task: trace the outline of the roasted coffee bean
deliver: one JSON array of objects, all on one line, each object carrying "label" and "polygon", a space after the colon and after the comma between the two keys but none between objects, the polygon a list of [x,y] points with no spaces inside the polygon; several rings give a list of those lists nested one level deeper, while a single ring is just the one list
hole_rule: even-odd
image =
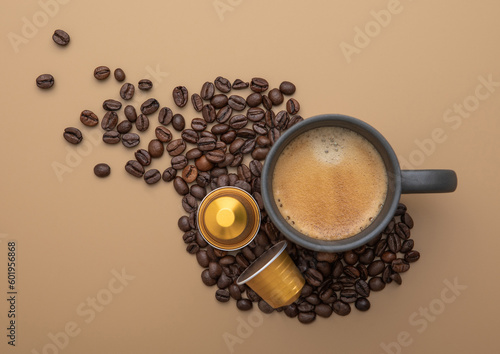
[{"label": "roasted coffee bean", "polygon": [[214,95],[210,101],[210,102],[213,107],[218,109],[223,107],[227,105],[228,103],[228,98],[226,95],[222,94],[216,94],[218,95]]},{"label": "roasted coffee bean", "polygon": [[317,270],[313,268],[309,268],[304,275],[306,282],[312,286],[320,286],[322,281],[323,281],[323,275]]},{"label": "roasted coffee bean", "polygon": [[191,96],[191,100],[193,107],[197,112],[201,112],[201,111],[203,107],[203,101],[200,95],[196,93],[195,93]]},{"label": "roasted coffee bean", "polygon": [[410,239],[409,240],[405,240],[402,244],[400,251],[400,252],[405,253],[406,253],[412,250],[414,246],[414,241]]},{"label": "roasted coffee bean", "polygon": [[287,129],[291,128],[291,127],[300,122],[304,120],[303,119],[300,115],[296,115],[291,117],[287,125]]},{"label": "roasted coffee bean", "polygon": [[336,261],[335,260],[332,271],[332,276],[335,278],[339,278],[343,273],[343,265],[340,259]]},{"label": "roasted coffee bean", "polygon": [[340,300],[346,303],[352,303],[356,301],[357,296],[357,292],[353,289],[345,289],[340,292]]},{"label": "roasted coffee bean", "polygon": [[236,79],[233,83],[232,88],[235,89],[244,89],[249,87],[249,83],[247,82],[243,82],[242,80],[238,79]]},{"label": "roasted coffee bean", "polygon": [[236,262],[243,268],[247,268],[250,264],[250,263],[241,253],[236,256]]},{"label": "roasted coffee bean", "polygon": [[238,309],[242,311],[246,311],[251,310],[253,306],[252,302],[248,299],[240,299],[239,301],[238,299],[236,305]]},{"label": "roasted coffee bean", "polygon": [[401,273],[405,272],[409,270],[410,266],[408,262],[402,259],[398,258],[399,259],[395,259],[391,264],[391,267],[393,271],[397,273]]},{"label": "roasted coffee bean", "polygon": [[208,286],[212,286],[216,284],[217,282],[217,280],[210,277],[208,269],[204,269],[201,274],[201,278],[203,283]]},{"label": "roasted coffee bean", "polygon": [[388,284],[392,282],[392,278],[390,277],[392,273],[394,273],[389,265],[387,266],[386,266],[383,272],[381,277],[383,282],[387,284]]},{"label": "roasted coffee bean", "polygon": [[344,267],[344,273],[348,276],[354,278],[356,278],[360,276],[358,269],[350,265],[348,265]]},{"label": "roasted coffee bean", "polygon": [[64,130],[63,136],[65,140],[72,144],[79,144],[83,139],[82,132],[78,129],[73,127],[69,127]]},{"label": "roasted coffee bean", "polygon": [[242,163],[243,159],[243,155],[240,153],[238,152],[233,155],[234,157],[234,158],[230,165],[232,167],[236,167],[240,165]]},{"label": "roasted coffee bean", "polygon": [[235,263],[235,257],[231,255],[227,255],[223,257],[219,260],[219,262],[222,266],[226,266]]},{"label": "roasted coffee bean", "polygon": [[201,172],[199,171],[196,179],[196,183],[201,186],[204,187],[208,186],[210,184],[211,178],[209,173],[202,171]]},{"label": "roasted coffee bean", "polygon": [[230,154],[231,153],[226,153],[222,162],[218,163],[218,166],[221,167],[226,167],[231,165],[231,164],[234,160],[234,155]]},{"label": "roasted coffee bean", "polygon": [[103,135],[103,141],[108,144],[116,144],[120,142],[120,138],[121,134],[116,131],[106,131]]},{"label": "roasted coffee bean", "polygon": [[234,186],[238,188],[242,189],[249,193],[251,193],[251,187],[249,183],[245,181],[239,180],[235,182]]},{"label": "roasted coffee bean", "polygon": [[[338,254],[336,253],[319,252],[316,254],[316,258],[318,261],[322,261],[332,263],[338,259]],[[250,168],[253,174],[254,174],[252,167],[254,164],[260,164],[260,166],[259,170],[262,171],[262,163],[259,161],[252,161],[250,164]]]},{"label": "roasted coffee bean", "polygon": [[209,151],[215,149],[216,142],[217,141],[213,138],[204,137],[204,138],[199,139],[197,143],[198,143],[198,149],[202,151]]},{"label": "roasted coffee bean", "polygon": [[273,105],[273,104],[270,98],[266,95],[262,95],[262,104],[266,110],[271,110]]},{"label": "roasted coffee bean", "polygon": [[295,99],[293,98],[291,98],[287,101],[286,106],[287,112],[293,115],[297,114],[300,110],[300,106],[299,102]]},{"label": "roasted coffee bean", "polygon": [[216,117],[216,113],[215,108],[213,105],[209,104],[205,105],[204,105],[202,109],[202,114],[203,118],[207,123],[211,123],[215,121]]},{"label": "roasted coffee bean", "polygon": [[204,137],[207,138],[211,138],[217,140],[217,136],[211,132],[206,130],[199,133],[201,139],[202,138]]},{"label": "roasted coffee bean", "polygon": [[160,172],[156,169],[151,169],[144,173],[144,179],[147,184],[154,184],[158,182],[161,178],[161,176]]},{"label": "roasted coffee bean", "polygon": [[170,124],[172,121],[173,117],[173,113],[171,109],[167,107],[162,107],[164,108],[161,108],[158,115],[158,119],[159,123],[166,126]]},{"label": "roasted coffee bean", "polygon": [[259,295],[256,292],[249,288],[246,289],[248,299],[253,302],[257,302],[261,299]]},{"label": "roasted coffee bean", "polygon": [[111,170],[109,165],[105,163],[98,163],[94,168],[94,173],[97,177],[101,177],[101,178],[109,176]]},{"label": "roasted coffee bean", "polygon": [[135,125],[138,131],[144,132],[145,131],[149,128],[149,119],[146,115],[142,114],[140,114],[135,122]]},{"label": "roasted coffee bean", "polygon": [[332,306],[335,313],[340,316],[344,316],[348,315],[351,311],[350,305],[340,300],[338,300],[334,302]]},{"label": "roasted coffee bean", "polygon": [[205,155],[208,161],[213,162],[211,163],[217,164],[223,162],[225,158],[225,154],[224,151],[220,150],[210,150],[212,151],[208,151]]},{"label": "roasted coffee bean", "polygon": [[109,99],[104,101],[102,107],[107,111],[115,111],[119,110],[122,106],[121,102],[111,99]]},{"label": "roasted coffee bean", "polygon": [[221,141],[227,144],[231,144],[234,141],[236,137],[236,132],[233,130],[231,130],[226,133],[222,134],[220,138]]},{"label": "roasted coffee bean", "polygon": [[225,78],[220,76],[216,78],[214,82],[215,83],[215,87],[220,91],[224,93],[226,93],[230,92],[231,88],[231,83]]},{"label": "roasted coffee bean", "polygon": [[384,261],[386,263],[391,263],[395,258],[396,260],[397,256],[395,253],[389,251],[385,251],[381,256],[382,261]]},{"label": "roasted coffee bean", "polygon": [[94,77],[99,80],[103,80],[110,76],[110,69],[106,66],[99,66],[95,68],[94,73]]},{"label": "roasted coffee bean", "polygon": [[249,109],[248,108],[247,115],[248,120],[252,121],[253,122],[258,122],[264,118],[265,116],[265,111],[258,107],[254,107]]},{"label": "roasted coffee bean", "polygon": [[233,283],[233,279],[232,278],[228,276],[223,272],[219,278],[218,277],[217,285],[220,289],[224,289],[231,285]]},{"label": "roasted coffee bean", "polygon": [[228,302],[230,299],[230,295],[228,290],[222,289],[218,289],[215,294],[215,297],[217,301],[222,302]]},{"label": "roasted coffee bean", "polygon": [[90,127],[95,126],[98,124],[99,120],[97,116],[92,111],[88,110],[84,110],[83,112],[82,110],[80,117],[80,121],[85,125]]},{"label": "roasted coffee bean", "polygon": [[133,84],[129,83],[124,83],[126,84],[123,84],[120,90],[120,97],[125,100],[129,100],[133,97],[135,92],[135,88]]},{"label": "roasted coffee bean", "polygon": [[239,129],[244,128],[247,124],[248,120],[247,119],[244,115],[239,114],[234,116],[229,119],[229,126],[233,129]]},{"label": "roasted coffee bean", "polygon": [[249,164],[249,168],[251,172],[251,174],[257,177],[260,177],[261,175],[263,166],[261,162],[256,160],[252,160]]},{"label": "roasted coffee bean", "polygon": [[175,114],[172,119],[172,124],[173,128],[177,131],[182,131],[185,127],[185,121],[184,117],[180,114]]},{"label": "roasted coffee bean", "polygon": [[116,128],[117,128],[118,133],[123,134],[125,134],[129,132],[132,128],[132,123],[126,119],[118,124]]},{"label": "roasted coffee bean", "polygon": [[245,141],[245,140],[240,138],[236,138],[230,145],[229,148],[229,152],[232,154],[234,154],[240,150],[240,149],[243,145]]},{"label": "roasted coffee bean", "polygon": [[330,304],[337,300],[337,298],[334,290],[330,288],[325,288],[327,289],[322,290],[319,296],[320,296],[320,299],[325,303]]},{"label": "roasted coffee bean", "polygon": [[246,154],[250,153],[254,150],[255,146],[255,139],[249,139],[245,141],[240,150],[242,154]]},{"label": "roasted coffee bean", "polygon": [[393,252],[393,253],[397,253],[401,250],[402,244],[400,237],[393,233],[392,233],[387,236],[387,243],[389,250]]},{"label": "roasted coffee bean", "polygon": [[262,96],[260,93],[256,93],[254,92],[247,97],[246,102],[247,103],[249,107],[255,107],[261,104],[262,102]]},{"label": "roasted coffee bean", "polygon": [[395,223],[394,219],[389,222],[389,223],[385,228],[383,232],[383,233],[388,234],[393,232],[394,231]]},{"label": "roasted coffee bean", "polygon": [[217,178],[217,188],[222,187],[229,186],[229,178],[227,174],[225,174],[218,177]]},{"label": "roasted coffee bean", "polygon": [[252,129],[244,128],[242,128],[236,131],[238,137],[245,138],[255,138],[256,134]]},{"label": "roasted coffee bean", "polygon": [[192,212],[196,211],[198,203],[197,202],[195,197],[190,194],[188,194],[184,196],[182,200],[182,205],[185,211],[189,213]]},{"label": "roasted coffee bean", "polygon": [[157,158],[162,156],[164,152],[164,148],[163,144],[160,140],[156,139],[154,139],[150,141],[148,145],[148,149],[147,149],[149,153],[152,158]]},{"label": "roasted coffee bean", "polygon": [[273,312],[274,312],[275,309],[268,304],[268,303],[261,299],[258,303],[258,306],[260,310],[264,313],[269,314]]},{"label": "roasted coffee bean", "polygon": [[124,81],[126,77],[125,72],[120,68],[118,68],[114,70],[114,76],[116,80],[120,82]]},{"label": "roasted coffee bean", "polygon": [[301,312],[307,312],[314,311],[315,306],[311,304],[306,301],[302,301],[298,306],[298,310]]},{"label": "roasted coffee bean", "polygon": [[251,90],[255,92],[259,93],[263,92],[267,90],[269,86],[267,80],[264,80],[266,79],[255,77],[257,78],[252,78],[250,86]]},{"label": "roasted coffee bean", "polygon": [[130,174],[135,177],[139,178],[143,176],[144,172],[144,168],[140,163],[135,160],[130,160],[126,163],[125,168],[125,170]]},{"label": "roasted coffee bean", "polygon": [[411,263],[418,261],[420,257],[420,253],[418,251],[412,250],[410,251],[409,251],[405,254],[404,259],[406,262]]},{"label": "roasted coffee bean", "polygon": [[196,258],[198,263],[200,266],[205,268],[208,267],[209,263],[209,259],[205,250],[199,250],[196,254]]},{"label": "roasted coffee bean", "polygon": [[288,81],[284,81],[280,84],[279,88],[281,92],[285,95],[291,95],[295,93],[296,89],[295,85],[292,83]]},{"label": "roasted coffee bean", "polygon": [[187,104],[188,100],[188,91],[186,87],[182,86],[178,86],[173,89],[173,93],[172,93],[174,101],[175,104],[179,107],[183,107]]},{"label": "roasted coffee bean", "polygon": [[236,95],[231,95],[228,100],[228,106],[229,106],[236,111],[241,111],[245,109],[246,105],[246,101],[243,97]]},{"label": "roasted coffee bean", "polygon": [[299,314],[298,306],[294,303],[284,307],[284,312],[288,317],[293,318],[298,316]]},{"label": "roasted coffee bean", "polygon": [[261,148],[259,147],[254,150],[251,155],[254,160],[264,160],[266,157],[269,151],[269,148]]},{"label": "roasted coffee bean", "polygon": [[228,121],[232,114],[233,109],[229,106],[224,106],[217,112],[216,116],[216,120],[220,123],[224,123]]},{"label": "roasted coffee bean", "polygon": [[368,285],[364,280],[360,279],[358,279],[355,284],[355,289],[357,293],[361,296],[366,297],[368,297],[370,293],[370,289]]},{"label": "roasted coffee bean", "polygon": [[155,113],[159,108],[159,102],[154,98],[150,98],[144,102],[141,106],[140,109],[143,114],[147,115]]},{"label": "roasted coffee bean", "polygon": [[70,36],[64,31],[60,29],[57,29],[52,36],[53,41],[57,44],[61,46],[66,46],[70,41]]},{"label": "roasted coffee bean", "polygon": [[260,136],[256,138],[256,145],[260,147],[269,147],[271,144],[271,142],[267,136]]},{"label": "roasted coffee bean", "polygon": [[185,167],[187,166],[188,162],[187,158],[183,155],[179,155],[174,157],[171,159],[171,164],[173,168],[177,170],[181,170]]},{"label": "roasted coffee bean", "polygon": [[362,298],[358,298],[356,301],[355,306],[359,311],[366,311],[370,309],[370,304],[369,300],[363,297]]},{"label": "roasted coffee bean", "polygon": [[232,285],[229,285],[228,290],[230,294],[231,297],[236,300],[240,300],[241,298],[241,292],[238,285],[234,284],[230,284]]},{"label": "roasted coffee bean", "polygon": [[403,284],[402,283],[402,279],[399,273],[392,273],[390,276],[390,277],[393,281],[399,285]]},{"label": "roasted coffee bean", "polygon": [[197,132],[191,129],[185,129],[181,134],[182,139],[187,142],[192,144],[196,144],[198,142],[199,136]]},{"label": "roasted coffee bean", "polygon": [[201,131],[205,130],[207,126],[207,122],[204,119],[200,118],[194,118],[191,122],[191,126],[193,130],[197,131]]},{"label": "roasted coffee bean", "polygon": [[173,181],[177,174],[177,170],[171,167],[167,167],[169,168],[165,169],[162,175],[162,179],[166,182],[167,182]]},{"label": "roasted coffee bean", "polygon": [[375,237],[366,243],[366,245],[372,247],[376,245],[382,238],[383,234],[381,233],[379,234]]},{"label": "roasted coffee bean", "polygon": [[148,79],[141,79],[138,83],[138,88],[143,91],[147,91],[153,88],[153,83]]},{"label": "roasted coffee bean", "polygon": [[382,273],[385,267],[385,265],[383,261],[379,260],[373,262],[367,267],[368,273],[371,276],[375,276]]},{"label": "roasted coffee bean", "polygon": [[199,171],[207,171],[211,170],[214,166],[214,164],[209,161],[208,160],[205,155],[204,155],[199,158],[195,160],[195,165]]},{"label": "roasted coffee bean", "polygon": [[227,174],[228,172],[227,168],[223,168],[217,167],[215,168],[214,168],[210,171],[211,177],[215,178],[220,176],[224,174]]},{"label": "roasted coffee bean", "polygon": [[405,223],[399,222],[401,223],[396,224],[395,230],[397,234],[401,239],[406,240],[410,237],[410,229]]},{"label": "roasted coffee bean", "polygon": [[278,105],[282,104],[284,99],[283,95],[279,89],[273,88],[275,89],[270,90],[268,94],[268,96],[271,101],[273,105]]},{"label": "roasted coffee bean", "polygon": [[270,110],[269,110],[265,112],[265,117],[264,117],[266,124],[267,127],[271,129],[274,128],[275,115],[274,111]]},{"label": "roasted coffee bean", "polygon": [[214,86],[214,84],[210,82],[205,82],[202,87],[200,93],[201,98],[205,100],[210,100],[213,96],[215,91]]},{"label": "roasted coffee bean", "polygon": [[265,123],[263,122],[259,122],[257,123],[253,123],[252,128],[257,134],[262,135],[266,135],[268,134],[268,130]]},{"label": "roasted coffee bean", "polygon": [[412,229],[414,225],[414,222],[410,215],[407,213],[406,213],[401,216],[401,221],[410,229]]},{"label": "roasted coffee bean", "polygon": [[198,173],[196,166],[192,165],[187,165],[189,166],[185,166],[182,173],[182,177],[187,183],[191,183],[195,181],[197,179]]},{"label": "roasted coffee bean", "polygon": [[271,142],[271,144],[273,144],[278,140],[281,135],[281,133],[277,128],[273,128],[269,130],[268,137]]},{"label": "roasted coffee bean", "polygon": [[125,147],[129,148],[137,146],[140,142],[140,136],[134,133],[127,133],[122,136],[122,143]]},{"label": "roasted coffee bean", "polygon": [[209,263],[209,274],[211,278],[217,279],[221,276],[222,272],[222,268],[219,263],[213,261]]},{"label": "roasted coffee bean", "polygon": [[151,161],[151,157],[148,151],[144,149],[140,149],[136,151],[134,155],[136,159],[142,166],[146,166],[150,165]]},{"label": "roasted coffee bean", "polygon": [[137,114],[135,109],[133,106],[129,105],[127,105],[124,110],[125,117],[131,122],[135,122],[137,118]]},{"label": "roasted coffee bean", "polygon": [[275,116],[274,125],[275,127],[282,131],[285,130],[289,120],[289,114],[285,111],[281,111]]},{"label": "roasted coffee bean", "polygon": [[101,126],[103,130],[109,131],[115,128],[118,122],[118,116],[116,112],[110,111],[111,112],[106,112],[101,122]]},{"label": "roasted coffee bean", "polygon": [[155,128],[155,134],[158,140],[165,143],[170,142],[172,139],[172,135],[171,131],[167,128],[163,126],[159,126]]},{"label": "roasted coffee bean", "polygon": [[405,213],[406,213],[407,208],[404,204],[400,203],[399,203],[396,210],[395,215],[395,216],[399,216],[404,214]]},{"label": "roasted coffee bean", "polygon": [[378,243],[376,245],[374,250],[375,254],[375,255],[380,257],[387,248],[387,240],[385,239],[380,239]]},{"label": "roasted coffee bean", "polygon": [[174,178],[173,182],[174,188],[178,194],[183,195],[185,195],[189,193],[189,188],[187,184],[182,178],[177,176],[177,177]]},{"label": "roasted coffee bean", "polygon": [[384,289],[385,288],[385,284],[382,279],[381,277],[372,277],[369,281],[368,283],[371,290],[374,291],[380,291]]},{"label": "roasted coffee bean", "polygon": [[221,135],[225,133],[230,129],[229,125],[225,124],[216,124],[212,126],[211,131],[213,134],[217,135]]}]

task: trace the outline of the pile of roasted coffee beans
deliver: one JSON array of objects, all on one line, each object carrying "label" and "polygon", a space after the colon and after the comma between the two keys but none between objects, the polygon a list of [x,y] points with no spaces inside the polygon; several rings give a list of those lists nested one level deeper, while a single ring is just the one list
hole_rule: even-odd
[{"label": "pile of roasted coffee beans", "polygon": [[[173,182],[174,189],[182,196],[182,206],[187,214],[178,219],[178,227],[182,232],[187,252],[195,256],[202,269],[201,278],[205,286],[216,286],[215,299],[224,303],[234,300],[238,309],[244,311],[251,310],[255,303],[263,313],[284,312],[289,318],[297,317],[301,323],[312,323],[317,317],[346,316],[351,312],[351,305],[360,311],[367,311],[370,307],[369,295],[373,291],[381,291],[389,283],[402,284],[401,274],[409,270],[411,263],[419,260],[420,254],[413,249],[414,243],[410,237],[413,221],[403,204],[399,204],[393,219],[382,233],[368,244],[348,252],[338,253],[313,252],[288,241],[287,251],[304,276],[306,283],[298,300],[289,306],[274,309],[246,285],[237,285],[235,281],[246,267],[269,248],[284,238],[272,223],[264,209],[261,193],[261,179],[262,163],[273,144],[289,128],[302,120],[299,101],[291,97],[297,89],[293,83],[284,80],[277,88],[269,89],[269,81],[257,77],[248,82],[238,79],[232,82],[223,77],[218,77],[212,82],[204,82],[199,93],[190,94],[185,86],[176,86],[172,92],[173,101],[179,110],[190,101],[193,107],[202,116],[186,120],[184,116],[168,107],[161,107],[157,99],[151,97],[141,104],[138,112],[132,104],[124,107],[125,120],[119,121],[118,111],[122,109],[122,103],[114,99],[104,100],[102,107],[106,111],[100,123],[104,131],[103,141],[108,144],[122,143],[126,148],[133,148],[140,144],[140,134],[130,132],[134,125],[138,133],[148,131],[151,116],[157,112],[158,125],[154,130],[156,139],[150,141],[147,148],[134,151],[134,158],[125,164],[125,170],[134,177],[143,178],[147,184],[154,184],[160,181]],[[196,214],[198,204],[210,190],[226,186],[235,186],[249,192],[257,202],[262,214],[260,231],[251,243],[239,251],[229,252],[216,249],[207,244],[197,229]],[[79,144],[84,137],[78,128],[68,126],[62,135],[70,144]],[[162,173],[156,169],[145,170],[154,159],[161,158],[165,152],[170,156],[170,164]],[[99,124],[99,117],[89,109],[80,113],[80,120],[83,125],[93,127]],[[134,97],[135,85],[126,81],[119,90],[119,96],[126,102]],[[38,77],[36,83],[39,88],[51,88],[55,78],[47,74]],[[104,65],[94,69],[94,75],[97,80],[106,80],[112,71]],[[111,171],[109,164],[101,163],[94,167],[95,176],[107,177]],[[70,36],[57,30],[53,38],[58,45],[67,45]],[[154,84],[146,78],[136,83],[139,90],[150,91]],[[121,82],[126,80],[125,72],[119,68],[114,71],[115,80]]]}]

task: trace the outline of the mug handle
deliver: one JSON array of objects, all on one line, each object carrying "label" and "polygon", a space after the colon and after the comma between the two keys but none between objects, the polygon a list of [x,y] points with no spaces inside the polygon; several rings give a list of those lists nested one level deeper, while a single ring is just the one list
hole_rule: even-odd
[{"label": "mug handle", "polygon": [[457,176],[454,170],[437,169],[433,170],[401,170],[401,180],[402,192],[403,194],[422,193],[446,193],[455,191],[457,187]]}]

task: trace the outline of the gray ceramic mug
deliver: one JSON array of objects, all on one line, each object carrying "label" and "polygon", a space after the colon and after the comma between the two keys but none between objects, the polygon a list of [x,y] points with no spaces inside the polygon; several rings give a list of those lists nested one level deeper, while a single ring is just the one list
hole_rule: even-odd
[{"label": "gray ceramic mug", "polygon": [[[367,123],[352,117],[336,114],[324,114],[307,119],[293,126],[281,136],[273,146],[266,158],[261,178],[262,184],[262,195],[266,211],[272,221],[288,239],[306,248],[317,251],[330,252],[341,252],[353,249],[365,244],[382,232],[393,217],[402,193],[436,193],[453,192],[457,186],[457,177],[455,172],[451,170],[401,170],[395,152],[385,138],[375,129]],[[372,143],[382,157],[387,172],[388,182],[387,196],[381,211],[369,226],[356,235],[340,240],[320,240],[304,235],[292,227],[282,216],[274,200],[272,183],[275,166],[283,149],[295,138],[308,130],[327,126],[335,126],[349,129],[359,134]]]}]

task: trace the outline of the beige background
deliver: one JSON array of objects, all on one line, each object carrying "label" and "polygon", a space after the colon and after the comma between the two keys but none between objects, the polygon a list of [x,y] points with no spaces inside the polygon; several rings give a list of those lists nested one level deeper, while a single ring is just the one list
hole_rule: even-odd
[{"label": "beige background", "polygon": [[[1,51],[0,186],[0,299],[5,298],[7,240],[18,241],[18,333],[16,349],[6,344],[7,302],[0,301],[0,353],[232,353],[273,352],[398,353],[397,338],[403,341],[402,353],[497,353],[496,337],[499,326],[498,237],[500,126],[500,87],[479,90],[479,107],[470,106],[482,76],[500,83],[500,4],[495,1],[402,1],[384,28],[373,26],[373,12],[387,9],[389,0],[356,3],[344,1],[105,1],[67,1],[43,10],[43,0],[2,2],[0,14]],[[101,143],[100,137],[77,150],[60,137],[65,126],[78,126],[87,137],[100,130],[83,127],[77,118],[83,109],[92,109],[102,118],[102,100],[117,97],[120,84],[113,79],[98,83],[91,74],[96,66],[122,67],[133,84],[156,71],[152,93],[136,93],[136,106],[152,95],[163,105],[172,106],[171,88],[183,84],[192,92],[198,91],[203,82],[221,75],[231,79],[263,76],[275,87],[283,80],[293,81],[298,87],[295,97],[300,101],[304,118],[322,113],[343,113],[363,119],[384,133],[400,157],[418,168],[452,168],[459,174],[459,188],[455,194],[406,196],[402,197],[415,221],[413,237],[422,257],[403,278],[403,286],[392,285],[370,297],[372,308],[367,314],[354,311],[346,318],[335,316],[305,326],[281,314],[261,315],[259,311],[240,313],[233,302],[221,305],[213,297],[214,289],[203,286],[199,276],[201,270],[193,256],[186,253],[176,221],[183,213],[179,197],[168,183],[150,186],[127,175],[122,168],[134,151]],[[339,46],[344,42],[354,46],[355,27],[366,28],[375,36],[349,62]],[[110,299],[105,297],[113,269],[136,277]],[[49,336],[65,330],[66,323],[76,323],[78,334],[56,351]],[[459,123],[445,121],[443,115],[465,100],[472,112]],[[429,139],[436,128],[447,136],[426,156],[414,141]],[[62,49],[53,43],[50,35],[59,27],[71,34],[71,45]],[[35,86],[35,77],[50,72],[57,80],[52,90],[42,91]],[[106,180],[98,180],[91,171],[97,162],[109,162],[113,174]],[[444,292],[448,302],[441,308],[445,280],[467,286],[451,301],[452,292]],[[22,36],[25,20],[38,25],[16,49],[8,37]],[[86,300],[97,295],[109,303],[92,317]],[[425,320],[417,311],[430,306],[437,315]],[[58,178],[53,164],[66,165],[70,171]],[[166,156],[152,165],[162,170],[170,164]],[[155,118],[140,147],[154,134]],[[191,107],[181,110],[187,118],[195,115]],[[256,328],[242,328],[249,320]],[[232,338],[234,345],[227,345],[224,338]],[[214,5],[225,6],[219,14]]]}]

